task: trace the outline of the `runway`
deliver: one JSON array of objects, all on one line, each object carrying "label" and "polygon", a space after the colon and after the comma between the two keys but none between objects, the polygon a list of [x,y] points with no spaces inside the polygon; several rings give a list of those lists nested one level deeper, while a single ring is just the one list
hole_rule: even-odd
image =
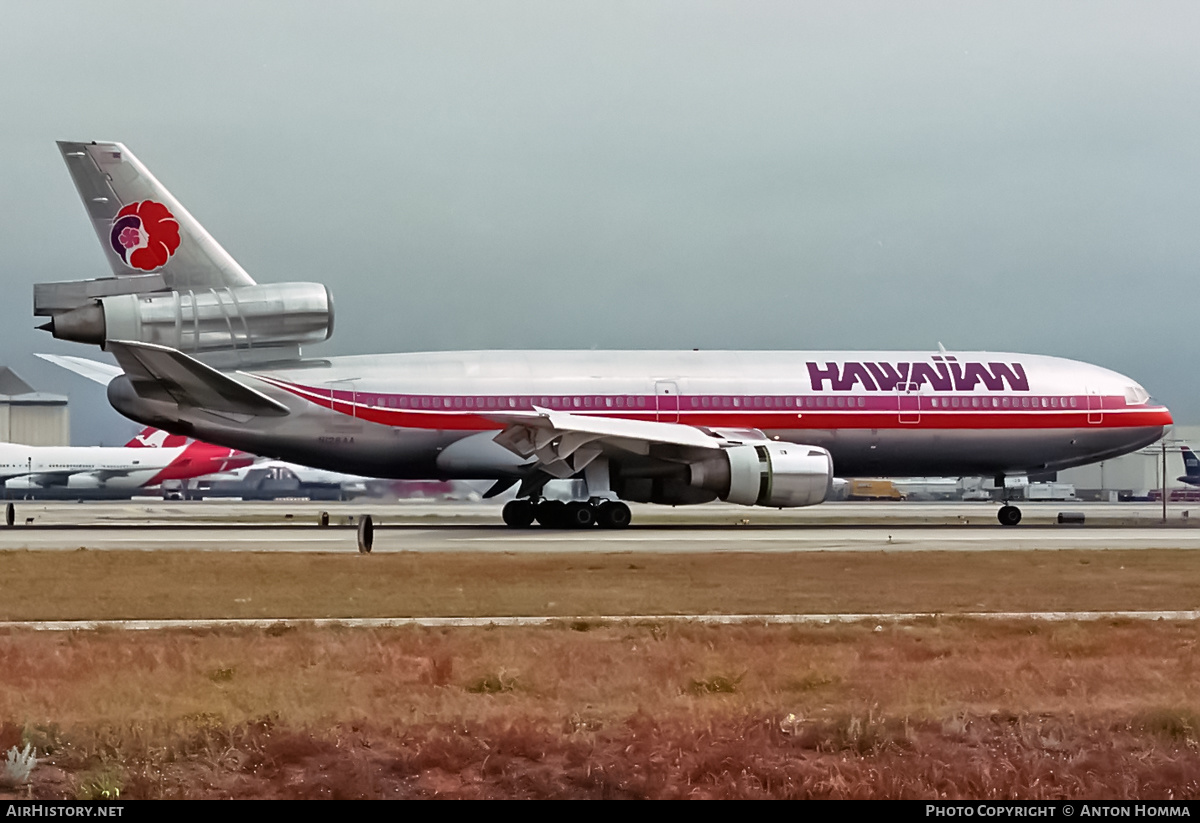
[{"label": "runway", "polygon": [[933,613],[833,614],[764,614],[742,615],[690,614],[567,617],[526,616],[365,618],[323,619],[220,619],[0,621],[0,631],[16,629],[38,631],[83,631],[106,630],[132,631],[246,629],[274,629],[282,626],[322,628],[338,627],[375,629],[412,627],[433,628],[540,627],[563,626],[583,619],[590,625],[614,625],[674,623],[692,623],[708,625],[820,625],[871,622],[894,624],[951,617],[972,620],[1033,620],[1043,622],[1063,622],[1113,620],[1168,621],[1176,622],[1200,620],[1200,610],[1178,611],[1131,611],[981,612],[945,614]]},{"label": "runway", "polygon": [[[994,522],[995,505],[952,503],[835,503],[794,511],[759,510],[727,505],[671,508],[635,506],[634,526],[624,530],[512,530],[499,525],[499,506],[493,504],[408,502],[390,503],[369,500],[334,504],[303,501],[168,503],[159,502],[16,503],[16,525],[0,529],[0,551],[47,551],[100,550],[357,553],[354,523],[360,514],[370,513],[376,524],[374,552],[623,553],[747,552],[752,553],[842,552],[1013,551],[1084,549],[1200,549],[1200,528],[1177,505],[1167,525],[1161,524],[1161,508],[1154,504],[1025,504],[1025,521],[1018,527],[1002,527]],[[1055,525],[1058,511],[1083,512],[1086,525]],[[322,512],[328,513],[329,526],[319,526]]]}]

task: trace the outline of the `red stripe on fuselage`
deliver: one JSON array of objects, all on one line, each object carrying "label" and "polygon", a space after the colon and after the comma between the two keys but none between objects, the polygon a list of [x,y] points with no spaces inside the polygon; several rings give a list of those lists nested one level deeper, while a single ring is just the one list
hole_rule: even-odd
[{"label": "red stripe on fuselage", "polygon": [[[1025,430],[1091,428],[1131,428],[1172,425],[1169,410],[1160,406],[1128,406],[1122,396],[1091,397],[1098,408],[1087,409],[1087,396],[988,397],[957,396],[960,402],[977,400],[988,408],[928,408],[900,411],[895,394],[877,397],[849,396],[825,396],[818,398],[831,406],[836,400],[863,401],[865,408],[810,408],[805,405],[770,409],[745,407],[756,399],[766,403],[765,396],[737,396],[740,408],[690,408],[691,396],[669,398],[685,407],[657,412],[653,405],[660,398],[620,395],[629,405],[623,408],[607,405],[615,396],[593,395],[579,400],[592,403],[592,408],[574,406],[575,395],[557,395],[550,399],[571,402],[568,408],[551,408],[560,413],[653,421],[663,418],[685,425],[719,428],[754,428],[766,430],[829,429],[990,429]],[[544,395],[495,396],[363,394],[382,404],[402,397],[405,403],[421,403],[449,407],[491,398],[498,408],[466,410],[461,408],[427,409],[402,409],[351,401],[355,393],[323,390],[256,375],[261,380],[324,408],[374,423],[400,428],[473,431],[500,430],[506,425],[487,416],[533,410],[533,402]],[[992,400],[1020,403],[1025,400],[1038,400],[1038,408],[992,408]],[[1040,400],[1055,400],[1065,406],[1073,399],[1078,407],[1041,408]],[[951,396],[921,399],[950,403]],[[784,397],[773,397],[769,399],[783,407]],[[629,408],[641,399],[647,407]],[[716,397],[723,404],[726,396]]]}]

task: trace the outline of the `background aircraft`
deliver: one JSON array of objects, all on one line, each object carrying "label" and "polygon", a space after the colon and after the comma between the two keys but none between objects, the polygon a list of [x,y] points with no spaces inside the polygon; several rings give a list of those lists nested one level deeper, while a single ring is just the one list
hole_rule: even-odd
[{"label": "background aircraft", "polygon": [[[840,476],[1003,476],[1047,472],[1117,456],[1158,440],[1172,417],[1136,381],[1107,369],[1058,358],[981,352],[612,352],[584,351],[452,352],[302,359],[299,347],[320,342],[332,334],[332,301],[325,286],[312,283],[257,284],[121,143],[58,144],[114,276],[97,280],[35,285],[35,311],[56,338],[99,345],[114,354],[124,373],[108,383],[109,402],[128,418],[238,448],[323,468],[379,477],[495,479],[490,495],[516,486],[518,498],[504,506],[508,525],[626,526],[629,500],[675,505],[720,499],[747,505],[794,507],[821,503],[829,492],[835,469]],[[582,478],[587,498],[567,503],[542,499],[546,482]],[[1020,521],[1019,509],[1006,504],[997,515],[1008,526]]]},{"label": "background aircraft", "polygon": [[1185,475],[1178,477],[1177,480],[1184,483],[1195,486],[1200,486],[1200,460],[1193,451],[1186,445],[1181,448],[1185,469]]},{"label": "background aircraft", "polygon": [[244,467],[253,462],[254,456],[226,447],[201,442],[147,427],[123,447],[41,447],[10,443],[0,443],[0,477],[7,491],[64,490],[132,490],[158,486],[165,481],[186,480],[208,474]]}]

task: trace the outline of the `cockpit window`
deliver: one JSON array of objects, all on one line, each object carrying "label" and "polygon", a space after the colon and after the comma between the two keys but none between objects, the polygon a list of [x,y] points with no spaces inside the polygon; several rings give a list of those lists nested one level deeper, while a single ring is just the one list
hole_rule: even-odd
[{"label": "cockpit window", "polygon": [[1124,392],[1126,403],[1129,405],[1143,405],[1147,403],[1149,399],[1149,395],[1141,385],[1134,384],[1130,386],[1125,387]]}]

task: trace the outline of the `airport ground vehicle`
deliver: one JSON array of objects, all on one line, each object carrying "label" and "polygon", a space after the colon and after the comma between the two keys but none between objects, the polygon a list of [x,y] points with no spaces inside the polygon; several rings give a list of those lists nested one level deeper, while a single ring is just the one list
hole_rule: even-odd
[{"label": "airport ground vehicle", "polygon": [[[108,384],[109,403],[131,419],[227,446],[322,468],[376,477],[495,480],[490,495],[518,486],[518,497],[503,510],[508,525],[627,526],[631,514],[624,500],[676,505],[714,500],[771,507],[808,506],[824,501],[834,476],[1002,476],[1050,472],[1123,454],[1159,439],[1172,418],[1135,380],[1097,366],[1046,356],[980,352],[493,351],[420,353],[304,359],[299,350],[332,334],[333,306],[325,286],[313,283],[257,284],[121,143],[59,143],[113,273],[111,278],[35,285],[35,314],[51,318],[43,327],[57,338],[98,345],[113,353],[125,373]],[[545,500],[540,492],[550,479],[582,478],[587,498],[567,503]],[[1021,511],[1007,502],[999,511],[1000,522],[1015,526]]]}]

